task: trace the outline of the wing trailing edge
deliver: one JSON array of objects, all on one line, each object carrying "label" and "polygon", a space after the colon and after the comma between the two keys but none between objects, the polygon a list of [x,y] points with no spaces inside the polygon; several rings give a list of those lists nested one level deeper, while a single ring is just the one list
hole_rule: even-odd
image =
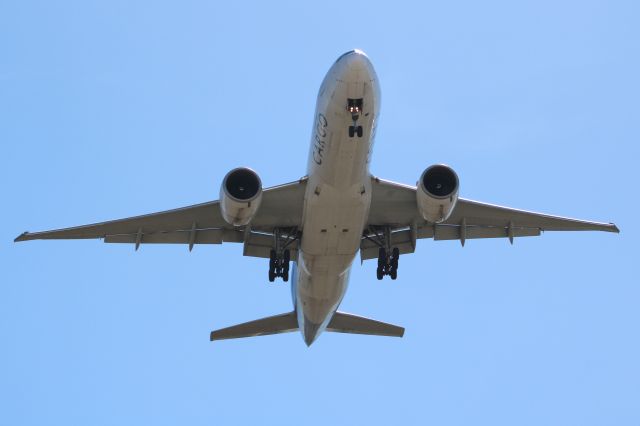
[{"label": "wing trailing edge", "polygon": [[276,315],[240,324],[217,330],[211,332],[210,337],[210,341],[229,339],[251,337],[284,333],[298,330],[298,324],[295,312],[290,312],[284,314]]},{"label": "wing trailing edge", "polygon": [[329,323],[327,327],[326,331],[333,332],[384,336],[395,337],[403,337],[405,329],[402,327],[364,317],[342,312],[336,312]]}]

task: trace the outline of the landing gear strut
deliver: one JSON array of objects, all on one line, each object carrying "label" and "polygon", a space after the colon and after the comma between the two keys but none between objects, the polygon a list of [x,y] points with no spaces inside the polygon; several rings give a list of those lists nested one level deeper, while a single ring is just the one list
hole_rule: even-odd
[{"label": "landing gear strut", "polygon": [[273,231],[274,239],[274,247],[276,248],[270,250],[269,269],[268,276],[269,282],[274,282],[276,278],[281,277],[285,283],[289,278],[289,270],[291,258],[291,253],[288,247],[299,239],[300,235],[296,228],[285,229],[277,228]]},{"label": "landing gear strut", "polygon": [[372,226],[373,236],[369,236],[365,234],[365,238],[373,242],[379,246],[378,264],[376,272],[376,276],[378,280],[382,280],[386,275],[390,276],[392,280],[396,280],[397,276],[400,252],[398,247],[391,247],[391,232],[389,227],[374,228]]}]

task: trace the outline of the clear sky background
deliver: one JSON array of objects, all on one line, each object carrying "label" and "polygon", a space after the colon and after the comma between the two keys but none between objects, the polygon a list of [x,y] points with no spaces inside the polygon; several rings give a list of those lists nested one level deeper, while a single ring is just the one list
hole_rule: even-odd
[{"label": "clear sky background", "polygon": [[[0,122],[2,221],[0,236],[0,425],[216,425],[229,424],[640,425],[640,294],[638,274],[638,164],[640,128],[640,9],[636,1],[330,2],[141,2],[113,1],[5,1],[0,6]],[[317,90],[326,71],[340,54],[355,47],[368,52],[380,78],[383,102],[371,172],[391,180],[412,184],[429,164],[447,162],[459,173],[463,197],[543,212],[617,223],[623,233],[547,233],[537,238],[468,241],[463,249],[458,242],[421,241],[415,254],[402,257],[398,281],[376,281],[375,262],[355,265],[342,310],[406,326],[404,339],[325,333],[308,349],[299,333],[210,343],[209,330],[291,310],[289,284],[268,284],[266,260],[241,257],[242,245],[188,247],[107,245],[98,240],[12,243],[18,233],[70,226],[152,212],[216,199],[223,174],[237,165],[254,167],[267,187],[304,176]]]}]

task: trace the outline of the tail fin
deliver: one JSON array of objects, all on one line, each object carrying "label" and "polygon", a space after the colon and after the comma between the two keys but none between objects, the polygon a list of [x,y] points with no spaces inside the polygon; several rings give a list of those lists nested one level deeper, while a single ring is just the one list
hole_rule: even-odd
[{"label": "tail fin", "polygon": [[276,334],[290,332],[298,330],[298,324],[295,312],[291,312],[260,319],[228,327],[223,329],[212,331],[210,337],[210,341],[218,340],[238,338],[258,336]]},{"label": "tail fin", "polygon": [[402,337],[404,333],[404,328],[394,325],[355,315],[336,311],[328,325],[326,330],[332,332],[336,332],[358,334],[377,335],[381,336]]}]

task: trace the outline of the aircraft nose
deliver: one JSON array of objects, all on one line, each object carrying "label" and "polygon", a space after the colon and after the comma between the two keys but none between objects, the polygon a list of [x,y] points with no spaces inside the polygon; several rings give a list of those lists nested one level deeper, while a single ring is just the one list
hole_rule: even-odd
[{"label": "aircraft nose", "polygon": [[341,55],[336,61],[337,62],[348,59],[351,59],[355,57],[367,58],[367,55],[362,50],[358,49],[353,49],[351,50],[346,52]]},{"label": "aircraft nose", "polygon": [[367,56],[362,50],[355,49],[345,53],[337,59],[337,63],[341,65],[343,71],[342,80],[351,80],[355,81],[368,80],[372,79],[373,71],[372,64]]}]

